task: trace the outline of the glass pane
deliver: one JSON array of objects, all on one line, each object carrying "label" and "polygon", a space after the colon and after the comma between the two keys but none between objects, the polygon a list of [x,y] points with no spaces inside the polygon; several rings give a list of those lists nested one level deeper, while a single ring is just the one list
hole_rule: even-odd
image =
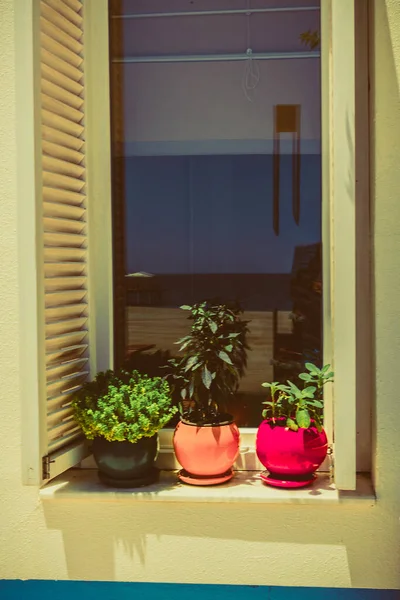
[{"label": "glass pane", "polygon": [[[115,336],[118,361],[139,349],[151,354],[158,350],[177,354],[176,341],[188,332],[187,314],[178,307],[214,297],[240,302],[250,323],[248,365],[231,411],[240,426],[259,426],[263,394],[262,381],[286,380],[301,369],[305,361],[321,362],[322,336],[321,197],[319,3],[300,0],[278,3],[258,0],[250,3],[251,8],[291,7],[291,11],[145,18],[122,18],[136,13],[205,10],[239,10],[247,7],[246,1],[197,2],[153,0],[146,2],[113,2],[111,6],[111,88],[114,170],[114,247],[116,324]],[[219,53],[242,55],[229,60],[218,58]],[[245,57],[247,47],[255,53],[253,60]],[[150,62],[137,62],[137,57],[154,57]],[[184,60],[187,56],[199,55],[195,62]],[[165,63],[152,60],[161,56],[168,59]],[[305,44],[300,37],[308,31]]]}]

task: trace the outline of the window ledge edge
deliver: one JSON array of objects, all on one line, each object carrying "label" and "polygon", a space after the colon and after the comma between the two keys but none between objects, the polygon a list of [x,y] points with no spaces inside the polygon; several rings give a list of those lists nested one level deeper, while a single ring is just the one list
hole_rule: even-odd
[{"label": "window ledge edge", "polygon": [[91,500],[111,502],[131,501],[152,502],[156,501],[167,502],[187,502],[273,504],[311,504],[326,505],[353,504],[375,505],[376,499],[369,474],[357,474],[357,489],[353,491],[338,491],[326,473],[318,473],[315,481],[311,486],[296,490],[277,489],[266,485],[260,480],[258,471],[237,471],[231,481],[221,485],[204,487],[186,485],[179,482],[175,471],[161,471],[158,482],[147,487],[126,489],[108,488],[100,482],[95,469],[79,469],[70,470],[51,481],[39,490],[39,496],[42,501],[73,500]]}]

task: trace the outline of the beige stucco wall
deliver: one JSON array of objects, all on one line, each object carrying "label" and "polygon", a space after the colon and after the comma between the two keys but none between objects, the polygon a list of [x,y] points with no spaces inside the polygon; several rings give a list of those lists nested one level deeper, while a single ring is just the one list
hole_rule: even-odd
[{"label": "beige stucco wall", "polygon": [[398,418],[399,391],[396,379],[400,349],[400,233],[398,225],[400,218],[400,4],[398,0],[375,0],[375,56],[373,60],[374,115],[372,120],[374,173],[373,178],[374,214],[376,338],[377,486],[379,501],[375,507],[347,506],[324,508],[301,506],[192,505],[177,504],[53,502],[44,506],[39,502],[37,489],[22,487],[20,470],[21,416],[18,383],[23,365],[19,364],[18,351],[19,321],[18,313],[15,110],[14,102],[15,86],[13,0],[1,0],[0,5],[0,380],[0,448],[0,578],[28,578],[113,580],[321,586],[400,587],[400,489],[398,480],[400,469]]}]

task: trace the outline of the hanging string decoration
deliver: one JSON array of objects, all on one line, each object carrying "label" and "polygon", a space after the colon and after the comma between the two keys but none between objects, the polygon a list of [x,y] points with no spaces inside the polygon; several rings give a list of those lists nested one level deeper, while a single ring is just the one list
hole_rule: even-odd
[{"label": "hanging string decoration", "polygon": [[251,35],[250,20],[251,14],[250,0],[247,0],[247,11],[246,15],[247,35],[247,48],[246,52],[247,58],[245,62],[245,69],[244,71],[242,85],[244,93],[248,101],[253,102],[254,96],[254,92],[260,80],[260,73],[258,63],[253,57],[253,52],[251,46]]}]

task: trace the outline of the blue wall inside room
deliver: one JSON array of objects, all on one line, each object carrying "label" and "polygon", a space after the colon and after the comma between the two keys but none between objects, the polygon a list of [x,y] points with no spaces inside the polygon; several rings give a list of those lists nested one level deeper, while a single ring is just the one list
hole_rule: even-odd
[{"label": "blue wall inside room", "polygon": [[0,600],[7,600],[77,600],[128,600],[136,597],[142,600],[166,600],[170,598],[174,600],[233,600],[361,600],[398,600],[400,596],[399,590],[382,590],[327,588],[300,588],[288,587],[209,585],[108,582],[43,581],[30,580],[26,581],[12,580],[0,580]]},{"label": "blue wall inside room", "polygon": [[[315,243],[321,241],[321,155],[301,155],[300,197],[301,209],[299,226],[294,222],[292,214],[292,156],[282,155],[280,174],[280,234],[276,236],[273,230],[273,156],[267,154],[259,155],[152,156],[125,158],[126,250],[127,272],[144,271],[156,274],[199,273],[290,273],[295,246]],[[193,253],[192,264],[188,258]]]}]

